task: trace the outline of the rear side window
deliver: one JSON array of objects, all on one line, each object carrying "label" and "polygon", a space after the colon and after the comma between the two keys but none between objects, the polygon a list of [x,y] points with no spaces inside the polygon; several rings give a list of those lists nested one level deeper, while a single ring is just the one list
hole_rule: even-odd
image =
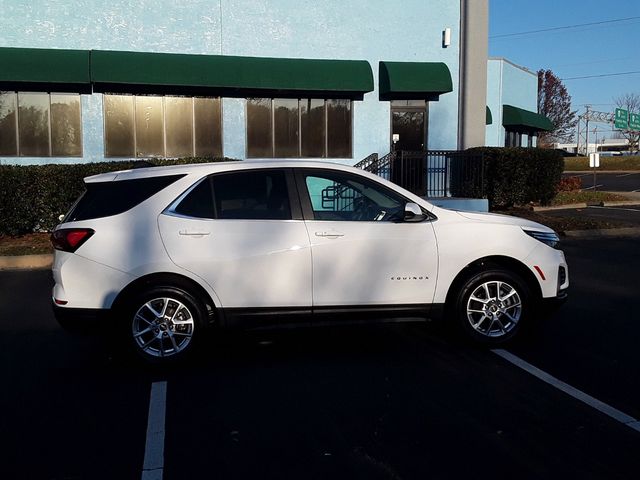
[{"label": "rear side window", "polygon": [[219,174],[210,177],[204,180],[191,190],[175,208],[175,212],[182,215],[199,218],[234,219],[263,220],[278,220],[291,219],[291,211],[285,173],[279,170],[258,170]]},{"label": "rear side window", "polygon": [[86,190],[65,218],[63,222],[79,221],[116,215],[124,212],[134,207],[184,176],[183,174],[127,180],[92,183],[86,183]]}]

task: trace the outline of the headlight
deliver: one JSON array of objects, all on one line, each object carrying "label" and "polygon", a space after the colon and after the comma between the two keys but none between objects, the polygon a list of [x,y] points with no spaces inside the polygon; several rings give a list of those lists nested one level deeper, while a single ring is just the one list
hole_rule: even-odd
[{"label": "headlight", "polygon": [[553,248],[555,248],[559,243],[559,239],[558,235],[554,232],[542,232],[523,229],[526,234],[543,243]]}]

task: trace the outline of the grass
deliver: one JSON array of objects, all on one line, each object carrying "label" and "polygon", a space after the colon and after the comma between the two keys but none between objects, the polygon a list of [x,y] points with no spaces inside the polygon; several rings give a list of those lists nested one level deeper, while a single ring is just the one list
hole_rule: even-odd
[{"label": "grass", "polygon": [[628,200],[628,198],[624,196],[608,192],[584,191],[576,190],[578,191],[559,192],[554,198],[551,203],[552,206],[575,204],[580,203],[598,203],[606,201],[621,201]]},{"label": "grass", "polygon": [[35,233],[19,236],[8,236],[0,235],[0,256],[17,255],[44,254],[52,253],[53,249],[49,240],[50,233]]},{"label": "grass", "polygon": [[[605,157],[601,156],[599,170],[624,171],[640,171],[640,156],[623,156]],[[592,171],[589,167],[589,159],[586,157],[566,157],[564,160],[565,164],[564,169],[566,171]]]}]

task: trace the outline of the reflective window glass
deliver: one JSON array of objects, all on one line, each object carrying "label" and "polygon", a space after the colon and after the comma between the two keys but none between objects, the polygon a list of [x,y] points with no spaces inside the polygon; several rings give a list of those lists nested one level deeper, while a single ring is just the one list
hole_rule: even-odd
[{"label": "reflective window glass", "polygon": [[165,97],[165,121],[166,143],[166,157],[186,157],[193,156],[193,98],[181,97]]},{"label": "reflective window glass", "polygon": [[301,127],[301,157],[316,157],[320,158],[325,156],[325,115],[324,100],[320,99],[300,99],[300,105]]},{"label": "reflective window glass", "polygon": [[110,157],[135,157],[134,118],[134,96],[105,95],[103,98],[104,103],[105,147],[105,156]]},{"label": "reflective window glass", "polygon": [[51,150],[53,156],[82,156],[82,138],[80,96],[78,95],[51,94]]},{"label": "reflective window glass", "polygon": [[281,171],[264,170],[266,171],[249,171],[217,175],[213,176],[214,201],[216,210],[216,219],[251,219],[255,220],[284,219],[291,219],[291,212],[285,174]]},{"label": "reflective window glass", "polygon": [[352,138],[351,111],[351,101],[343,99],[326,100],[327,116],[327,156],[331,158],[350,158],[352,155],[351,136]]},{"label": "reflective window glass", "polygon": [[13,156],[17,155],[16,118],[16,94],[12,92],[10,93],[0,93],[0,155],[5,156]]},{"label": "reflective window glass", "polygon": [[282,158],[300,157],[298,128],[299,124],[298,109],[298,99],[275,99],[273,103],[274,113],[274,136],[275,148],[274,156]]},{"label": "reflective window glass", "polygon": [[19,134],[20,156],[50,156],[49,120],[49,112],[50,102],[49,95],[45,93],[18,93],[19,119]]},{"label": "reflective window glass", "polygon": [[251,158],[269,157],[273,157],[271,119],[271,99],[257,98],[247,99],[247,156]]},{"label": "reflective window glass", "polygon": [[381,185],[368,179],[357,176],[335,172],[319,172],[307,174],[305,180],[313,214],[315,220],[350,221],[397,221],[404,217],[405,200],[399,195]]},{"label": "reflective window glass", "polygon": [[222,157],[222,151],[221,102],[219,98],[194,98],[195,135],[195,155],[201,157]]},{"label": "reflective window glass", "polygon": [[153,157],[164,156],[163,114],[163,101],[162,97],[150,96],[136,96],[135,101],[136,148],[136,157]]}]

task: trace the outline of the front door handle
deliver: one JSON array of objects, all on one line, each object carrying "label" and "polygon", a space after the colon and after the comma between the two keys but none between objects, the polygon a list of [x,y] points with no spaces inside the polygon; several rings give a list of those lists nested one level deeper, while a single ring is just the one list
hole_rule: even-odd
[{"label": "front door handle", "polygon": [[199,237],[211,235],[209,231],[183,230],[180,230],[178,235],[185,236],[190,236]]},{"label": "front door handle", "polygon": [[319,237],[323,237],[335,239],[336,238],[342,237],[345,235],[344,234],[335,230],[331,230],[327,231],[319,231],[315,232],[315,235]]}]

